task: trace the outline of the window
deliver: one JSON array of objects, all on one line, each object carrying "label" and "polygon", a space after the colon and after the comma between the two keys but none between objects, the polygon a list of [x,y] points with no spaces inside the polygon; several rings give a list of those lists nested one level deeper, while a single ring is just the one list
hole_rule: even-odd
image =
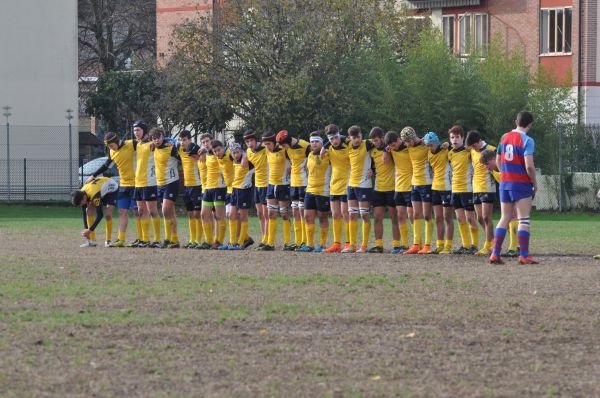
[{"label": "window", "polygon": [[463,14],[459,16],[459,51],[460,55],[468,55],[474,52],[476,53],[485,54],[489,42],[488,35],[488,14]]},{"label": "window", "polygon": [[455,32],[454,30],[455,16],[443,16],[442,21],[442,29],[445,42],[448,47],[452,50],[454,50],[454,36]]},{"label": "window", "polygon": [[540,16],[540,54],[560,54],[571,53],[572,8],[561,8],[559,9],[542,9]]}]

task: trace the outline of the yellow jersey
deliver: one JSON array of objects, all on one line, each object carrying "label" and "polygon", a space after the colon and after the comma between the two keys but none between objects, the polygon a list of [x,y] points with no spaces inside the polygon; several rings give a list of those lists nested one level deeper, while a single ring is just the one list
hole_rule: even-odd
[{"label": "yellow jersey", "polygon": [[138,142],[136,148],[136,156],[135,187],[149,187],[156,186],[156,179],[154,159],[152,151],[152,144],[151,140],[146,142]]},{"label": "yellow jersey", "polygon": [[164,186],[179,180],[178,165],[178,149],[174,146],[166,146],[163,142],[163,145],[154,148],[154,159],[156,170],[157,186]]},{"label": "yellow jersey", "polygon": [[452,170],[452,193],[459,193],[472,192],[472,184],[473,168],[471,162],[471,153],[463,146],[459,148],[454,148],[449,151],[448,156]]},{"label": "yellow jersey", "polygon": [[217,158],[222,177],[227,188],[227,193],[232,193],[232,185],[234,177],[234,173],[233,158],[231,154],[228,148],[222,158]]},{"label": "yellow jersey", "polygon": [[348,154],[350,165],[350,175],[348,183],[348,187],[372,188],[372,179],[369,175],[372,164],[372,160],[370,152],[375,146],[368,140],[363,140],[358,147],[355,148],[351,143],[349,143],[348,150]]},{"label": "yellow jersey", "polygon": [[181,145],[178,147],[179,155],[180,159],[181,159],[184,183],[184,187],[196,187],[201,185],[200,172],[199,174],[198,163],[194,156],[198,153],[199,149],[198,145],[192,143],[188,149],[184,149]]},{"label": "yellow jersey", "polygon": [[118,191],[119,185],[113,179],[106,177],[95,177],[89,182],[84,185],[81,189],[86,194],[89,199],[88,203],[96,207],[101,206],[103,197],[110,193]]},{"label": "yellow jersey", "polygon": [[198,167],[201,185],[202,187],[206,187],[207,176],[207,172],[206,159],[202,160],[203,159],[198,159],[197,163],[197,167]]},{"label": "yellow jersey", "polygon": [[395,167],[395,192],[410,192],[412,188],[412,164],[408,150],[408,149],[403,143],[399,149],[390,151]]},{"label": "yellow jersey", "polygon": [[433,174],[432,186],[432,190],[443,191],[451,191],[451,169],[449,166],[448,153],[448,149],[438,148],[437,152],[429,152],[428,157]]},{"label": "yellow jersey", "polygon": [[134,140],[126,140],[120,144],[117,150],[110,149],[109,154],[109,159],[116,164],[120,178],[120,186],[127,187],[135,187],[135,167],[134,154],[137,144]]},{"label": "yellow jersey", "polygon": [[267,157],[269,172],[269,181],[268,181],[270,185],[290,185],[290,163],[287,158],[286,151],[277,145],[272,152],[267,150]]},{"label": "yellow jersey", "polygon": [[412,165],[412,180],[411,182],[413,186],[423,186],[432,184],[430,164],[428,160],[429,148],[421,142],[420,144],[412,147],[408,147],[408,150]]},{"label": "yellow jersey", "polygon": [[384,148],[372,148],[371,154],[375,167],[375,190],[381,192],[394,191],[395,176],[394,175],[394,163],[391,161],[387,163],[384,163],[383,159],[385,152],[386,152]]},{"label": "yellow jersey", "polygon": [[286,153],[291,165],[291,170],[290,187],[306,187],[307,183],[306,163],[307,157],[310,152],[310,144],[306,141],[298,138],[298,142],[293,146],[286,149]]},{"label": "yellow jersey", "polygon": [[500,183],[500,180],[501,174],[499,170],[496,169],[492,171],[492,175],[494,179],[497,183]]},{"label": "yellow jersey", "polygon": [[242,167],[241,162],[233,161],[234,173],[234,178],[232,184],[232,188],[237,189],[246,189],[252,187],[252,178],[254,174],[254,167],[252,163],[248,161],[249,167]]},{"label": "yellow jersey", "polygon": [[342,143],[337,147],[330,145],[326,148],[331,168],[330,195],[347,195],[346,191],[348,183],[350,164],[348,153],[348,143]]},{"label": "yellow jersey", "polygon": [[267,149],[261,145],[256,148],[256,152],[247,147],[246,153],[248,161],[254,165],[254,173],[255,187],[260,188],[267,187],[268,183],[268,178],[269,174],[267,156]]},{"label": "yellow jersey", "polygon": [[206,185],[204,189],[226,188],[227,186],[224,181],[217,156],[212,153],[212,150],[205,154],[206,176]]},{"label": "yellow jersey", "polygon": [[470,152],[473,169],[473,193],[479,193],[496,192],[496,184],[492,175],[485,165],[481,164],[480,160],[481,156],[481,151],[486,150],[484,149],[496,150],[496,147],[485,143],[484,144],[479,152],[472,148]]},{"label": "yellow jersey", "polygon": [[308,178],[306,192],[315,195],[326,196],[330,196],[330,190],[331,168],[330,162],[328,158],[323,159],[317,154],[310,152],[307,159]]}]

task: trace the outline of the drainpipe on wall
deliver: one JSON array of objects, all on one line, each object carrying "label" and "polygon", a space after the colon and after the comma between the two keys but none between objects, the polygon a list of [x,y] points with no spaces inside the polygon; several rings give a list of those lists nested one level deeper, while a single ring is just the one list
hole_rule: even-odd
[{"label": "drainpipe on wall", "polygon": [[582,22],[583,24],[582,15],[583,15],[582,8],[582,4],[584,0],[579,0],[578,2],[579,8],[578,12],[579,16],[578,17],[579,21],[578,26],[578,55],[577,78],[577,124],[580,125],[582,121],[582,103],[581,99],[582,93],[581,85],[582,65]]}]

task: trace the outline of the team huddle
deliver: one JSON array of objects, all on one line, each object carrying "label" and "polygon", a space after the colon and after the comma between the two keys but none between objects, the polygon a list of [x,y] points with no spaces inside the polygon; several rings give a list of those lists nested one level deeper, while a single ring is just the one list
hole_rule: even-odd
[{"label": "team huddle", "polygon": [[[384,219],[387,211],[391,224],[391,254],[471,254],[489,257],[491,263],[502,263],[501,257],[518,257],[521,264],[537,263],[528,255],[531,202],[537,188],[533,160],[534,143],[527,133],[534,120],[530,113],[522,112],[517,115],[516,129],[504,135],[497,148],[486,142],[477,130],[466,132],[458,124],[448,130],[448,143],[432,131],[420,138],[412,127],[405,127],[399,133],[375,127],[364,138],[360,126],[352,126],[344,134],[334,123],[310,134],[308,142],[285,131],[258,134],[250,129],[243,134],[245,151],[239,143],[224,144],[207,133],[199,135],[199,144],[194,143],[190,131],[180,131],[176,141],[157,128],[150,129],[142,120],[134,123],[134,140],[120,140],[115,133],[107,133],[104,140],[110,152],[106,163],[91,176],[81,189],[72,193],[72,203],[83,208],[85,248],[95,246],[95,230],[102,218],[106,219],[106,247],[126,247],[180,248],[175,205],[180,192],[180,169],[183,175],[183,197],[188,217],[189,241],[182,247],[198,249],[243,250],[255,244],[248,232],[248,211],[255,206],[262,236],[256,250],[275,251],[279,217],[282,225],[283,251],[342,253],[384,253]],[[125,241],[129,209],[134,209],[137,239],[128,245]],[[115,206],[119,209],[118,238],[112,242],[112,210]],[[101,176],[114,162],[119,172],[120,182]],[[495,230],[492,219],[493,206],[499,197],[502,215]],[[457,220],[461,246],[453,248],[454,216]],[[511,236],[508,250],[501,254],[502,244],[507,233]],[[160,202],[165,234],[163,241],[158,206]],[[330,215],[333,241],[328,243]],[[480,227],[485,239],[480,249],[479,234]],[[374,244],[370,245],[373,216]],[[320,235],[314,240],[317,220]],[[409,244],[409,227],[412,227],[412,240]]]}]

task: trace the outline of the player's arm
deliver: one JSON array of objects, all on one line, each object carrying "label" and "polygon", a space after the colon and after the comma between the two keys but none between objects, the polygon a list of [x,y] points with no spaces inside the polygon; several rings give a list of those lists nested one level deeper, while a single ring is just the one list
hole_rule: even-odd
[{"label": "player's arm", "polygon": [[331,143],[330,142],[326,142],[321,149],[320,152],[319,157],[320,155],[321,159],[325,159],[328,155],[328,149],[331,145]]},{"label": "player's arm", "polygon": [[108,170],[113,162],[110,156],[108,156],[108,157],[104,164],[99,167],[86,181],[86,183],[91,181],[94,178]]},{"label": "player's arm", "polygon": [[536,172],[533,157],[533,155],[529,155],[524,157],[526,170],[529,177],[533,185],[533,191],[537,193],[537,187]]},{"label": "player's arm", "polygon": [[96,218],[93,224],[87,228],[91,231],[94,231],[97,226],[100,222],[103,217],[103,210],[101,205],[97,206],[96,207]]},{"label": "player's arm", "polygon": [[87,205],[84,205],[80,208],[82,208],[83,218],[83,225],[85,230],[89,229],[88,228],[87,217]]}]

